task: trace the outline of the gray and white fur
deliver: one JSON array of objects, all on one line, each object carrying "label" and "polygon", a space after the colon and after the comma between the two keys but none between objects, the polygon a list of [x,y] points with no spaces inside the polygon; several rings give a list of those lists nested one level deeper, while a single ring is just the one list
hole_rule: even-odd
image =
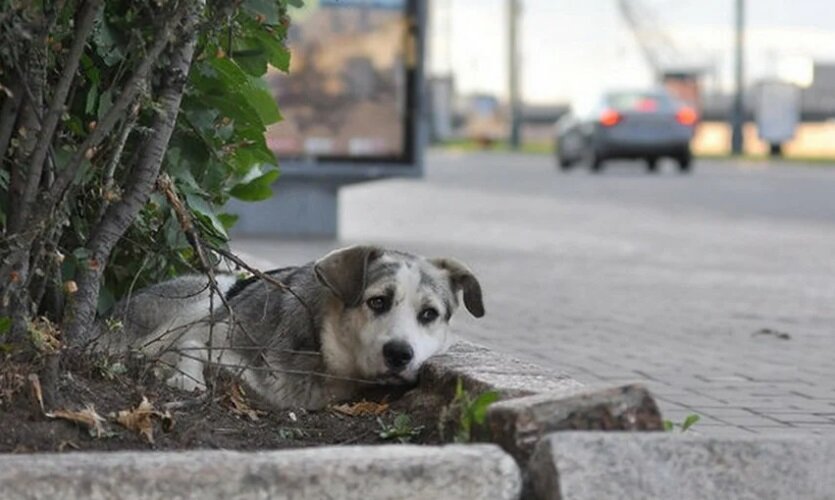
[{"label": "gray and white fur", "polygon": [[104,332],[96,345],[113,353],[137,350],[170,368],[167,383],[186,390],[205,389],[204,369],[213,364],[236,375],[261,398],[276,408],[301,407],[314,410],[337,401],[349,399],[362,387],[371,384],[414,384],[420,368],[429,357],[443,352],[450,343],[449,321],[459,304],[459,292],[468,311],[478,318],[485,314],[480,285],[470,269],[454,259],[431,259],[372,246],[353,246],[331,252],[313,263],[271,271],[269,275],[287,286],[293,293],[255,277],[239,279],[231,275],[218,275],[217,282],[229,308],[211,291],[206,276],[188,275],[149,287],[119,303],[113,317],[121,321],[123,328]]}]

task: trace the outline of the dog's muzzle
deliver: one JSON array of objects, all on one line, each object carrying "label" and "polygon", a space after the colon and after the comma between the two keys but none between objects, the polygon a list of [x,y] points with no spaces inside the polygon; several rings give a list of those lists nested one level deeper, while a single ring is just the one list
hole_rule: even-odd
[{"label": "dog's muzzle", "polygon": [[386,366],[393,372],[398,372],[404,370],[412,360],[414,356],[414,352],[410,344],[406,342],[398,340],[392,340],[384,344],[383,349],[383,355]]}]

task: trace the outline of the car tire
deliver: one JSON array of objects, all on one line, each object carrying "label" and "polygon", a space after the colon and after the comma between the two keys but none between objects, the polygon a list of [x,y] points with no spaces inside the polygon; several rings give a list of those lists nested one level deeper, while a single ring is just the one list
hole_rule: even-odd
[{"label": "car tire", "polygon": [[556,154],[556,160],[557,166],[560,171],[570,171],[573,165],[573,162],[568,159],[561,156],[562,155]]},{"label": "car tire", "polygon": [[647,171],[649,173],[659,173],[659,163],[658,158],[651,157],[645,159],[646,163]]},{"label": "car tire", "polygon": [[678,164],[679,170],[682,173],[688,173],[692,171],[692,156],[689,152],[679,157],[675,160]]},{"label": "car tire", "polygon": [[589,149],[586,153],[584,160],[584,162],[592,173],[600,173],[603,169],[603,158],[593,149]]}]

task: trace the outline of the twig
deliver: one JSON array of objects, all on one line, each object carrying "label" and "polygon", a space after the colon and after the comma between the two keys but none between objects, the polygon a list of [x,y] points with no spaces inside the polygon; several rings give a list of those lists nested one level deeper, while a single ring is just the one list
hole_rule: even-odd
[{"label": "twig", "polygon": [[113,188],[115,171],[120,161],[128,138],[136,123],[138,115],[138,105],[123,125],[116,147],[106,168],[103,181],[102,194],[102,204],[99,209],[96,219],[96,223],[100,222],[114,195],[111,191]]},{"label": "twig", "polygon": [[0,162],[5,160],[6,153],[15,125],[22,100],[22,93],[16,81],[11,88],[12,95],[6,97],[3,103],[2,110],[0,110]]},{"label": "twig", "polygon": [[101,0],[87,0],[84,5],[73,38],[73,42],[48,110],[44,118],[36,144],[29,161],[29,169],[26,186],[20,202],[23,213],[28,213],[28,207],[33,203],[37,193],[45,160],[53,141],[53,137],[59,120],[64,110],[67,96],[75,75],[89,35],[93,28],[95,19],[101,5]]},{"label": "twig", "polygon": [[312,323],[315,317],[314,313],[310,306],[290,287],[273,277],[251,266],[231,252],[211,244],[211,243],[205,244],[212,250],[218,253],[227,259],[251,273],[258,278],[275,286],[282,290],[291,294],[306,310]]},{"label": "twig", "polygon": [[[127,108],[134,100],[145,83],[154,65],[168,44],[175,27],[179,24],[186,14],[181,8],[171,16],[155,36],[155,42],[126,84],[122,92],[105,115],[81,145],[58,176],[46,195],[44,200],[46,207],[42,212],[49,210],[62,198],[66,190],[76,174],[89,150],[98,146],[103,139],[108,136]],[[188,33],[191,28],[182,30]]]},{"label": "twig", "polygon": [[[258,366],[244,365],[231,363],[211,362],[213,365],[228,368],[235,368],[243,371],[247,370],[254,371],[292,375],[307,376],[354,382],[372,385],[387,385],[386,383],[378,380],[365,379],[335,375],[325,373],[306,370],[296,370]],[[179,354],[183,357],[199,361],[206,361],[202,358],[181,352]]]},{"label": "twig", "polygon": [[[205,255],[203,247],[203,242],[195,230],[189,214],[185,206],[176,193],[173,183],[166,174],[162,174],[157,181],[158,188],[163,191],[177,217],[183,231],[198,257],[209,282],[211,289],[210,301],[214,293],[218,294],[232,321],[229,328],[235,328],[235,312],[226,300],[225,295],[219,288],[213,269]],[[238,326],[254,345],[259,343],[242,324],[238,324]],[[212,339],[214,320],[214,311],[211,310],[210,336],[209,343],[212,344]],[[257,354],[264,364],[269,366],[269,361],[263,351]],[[211,352],[208,357],[211,359]]]}]

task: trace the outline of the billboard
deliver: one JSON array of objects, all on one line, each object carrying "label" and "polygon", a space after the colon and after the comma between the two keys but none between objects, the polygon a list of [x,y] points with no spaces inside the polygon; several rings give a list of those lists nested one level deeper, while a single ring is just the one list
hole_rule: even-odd
[{"label": "billboard", "polygon": [[292,54],[289,75],[271,69],[266,80],[280,107],[284,120],[268,128],[266,142],[286,167],[294,159],[314,168],[316,163],[343,164],[373,163],[378,166],[387,163],[402,165],[416,163],[416,138],[418,67],[417,0],[320,0],[305,2],[305,7],[291,11],[292,22],[288,35],[288,44]]}]

